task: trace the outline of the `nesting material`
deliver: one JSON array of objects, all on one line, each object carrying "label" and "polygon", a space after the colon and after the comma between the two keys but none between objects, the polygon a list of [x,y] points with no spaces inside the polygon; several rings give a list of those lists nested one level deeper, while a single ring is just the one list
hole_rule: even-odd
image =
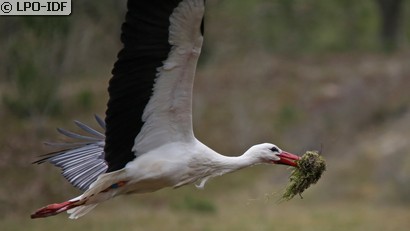
[{"label": "nesting material", "polygon": [[297,161],[298,167],[293,170],[290,177],[290,181],[287,186],[282,196],[282,200],[288,200],[292,199],[296,195],[301,195],[311,184],[315,184],[320,178],[322,174],[326,169],[325,159],[316,151],[308,151]]}]

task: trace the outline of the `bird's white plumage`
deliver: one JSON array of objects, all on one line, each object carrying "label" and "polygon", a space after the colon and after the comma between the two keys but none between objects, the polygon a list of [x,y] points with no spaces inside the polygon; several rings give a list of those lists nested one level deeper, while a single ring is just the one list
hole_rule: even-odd
[{"label": "bird's white plumage", "polygon": [[142,119],[145,123],[135,140],[133,150],[137,156],[147,153],[161,145],[172,142],[192,142],[194,137],[192,126],[192,91],[197,62],[200,54],[203,38],[199,30],[204,12],[204,4],[203,0],[184,0],[178,6],[170,17],[169,42],[172,46],[168,59],[164,61],[164,65],[158,69],[157,78],[153,90],[153,94],[144,111]]}]

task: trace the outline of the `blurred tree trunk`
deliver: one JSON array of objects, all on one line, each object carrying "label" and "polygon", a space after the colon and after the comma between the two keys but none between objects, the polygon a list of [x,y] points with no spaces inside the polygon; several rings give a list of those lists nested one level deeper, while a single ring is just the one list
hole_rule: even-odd
[{"label": "blurred tree trunk", "polygon": [[380,33],[382,45],[384,49],[388,51],[393,50],[397,48],[397,40],[399,31],[401,14],[402,11],[401,8],[403,1],[401,0],[376,0],[379,8],[381,21]]}]

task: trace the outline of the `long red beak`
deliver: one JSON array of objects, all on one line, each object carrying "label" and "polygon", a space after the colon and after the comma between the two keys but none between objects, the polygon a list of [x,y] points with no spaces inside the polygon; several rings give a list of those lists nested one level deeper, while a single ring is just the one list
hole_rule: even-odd
[{"label": "long red beak", "polygon": [[297,163],[296,161],[300,159],[300,157],[294,154],[283,151],[278,155],[280,158],[280,160],[276,161],[275,160],[275,164],[289,165],[290,166],[297,167]]}]

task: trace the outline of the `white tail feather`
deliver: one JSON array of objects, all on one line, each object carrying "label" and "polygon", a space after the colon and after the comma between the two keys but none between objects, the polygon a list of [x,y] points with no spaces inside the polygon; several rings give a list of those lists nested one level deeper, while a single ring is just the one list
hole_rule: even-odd
[{"label": "white tail feather", "polygon": [[71,209],[70,209],[66,212],[71,215],[68,217],[71,219],[77,219],[82,216],[88,213],[89,212],[99,204],[92,204],[90,205],[85,205],[81,206]]}]

